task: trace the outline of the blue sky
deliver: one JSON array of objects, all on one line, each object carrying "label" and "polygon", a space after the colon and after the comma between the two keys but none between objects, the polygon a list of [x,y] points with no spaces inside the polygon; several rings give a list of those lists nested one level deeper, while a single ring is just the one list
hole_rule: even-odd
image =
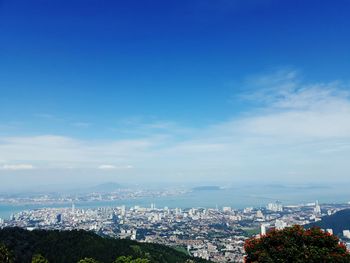
[{"label": "blue sky", "polygon": [[339,181],[347,179],[350,136],[350,102],[349,98],[350,40],[350,3],[344,0],[334,1],[278,1],[268,0],[116,1],[86,0],[34,1],[2,0],[0,6],[0,173],[6,187],[25,182],[63,183],[69,180],[94,182],[99,181],[158,180],[179,181],[183,180],[204,181],[214,177],[226,181],[255,180],[270,181],[327,180],[330,173]]}]

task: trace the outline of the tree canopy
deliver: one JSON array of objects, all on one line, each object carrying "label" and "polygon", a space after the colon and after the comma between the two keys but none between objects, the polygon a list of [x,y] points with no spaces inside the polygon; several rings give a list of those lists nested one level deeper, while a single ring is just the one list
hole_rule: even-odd
[{"label": "tree canopy", "polygon": [[294,226],[279,230],[272,230],[262,237],[256,238],[252,238],[246,241],[245,246],[246,255],[245,260],[246,263],[264,262],[267,263],[276,263],[280,262],[287,263],[319,263],[323,262],[332,263],[346,263],[350,262],[350,255],[344,244],[340,243],[338,237],[325,232],[319,228],[313,228],[306,230],[300,226]]},{"label": "tree canopy", "polygon": [[11,253],[8,249],[4,244],[0,243],[0,263],[12,263],[13,261],[13,257]]},{"label": "tree canopy", "polygon": [[78,263],[98,263],[100,262],[92,258],[85,258],[80,260],[79,259]]},{"label": "tree canopy", "polygon": [[[189,259],[193,259],[196,262],[210,262],[199,258],[194,259],[184,253],[163,245],[147,243],[141,243],[131,240],[102,237],[94,233],[81,230],[64,231],[48,230],[36,230],[30,231],[19,228],[5,228],[0,230],[0,243],[4,244],[2,255],[8,258],[8,261],[0,261],[0,263],[31,263],[34,255],[40,254],[51,263],[73,263],[82,260],[86,260],[79,263],[88,262],[89,262],[111,263],[120,257],[125,256],[132,256],[130,263],[174,263],[185,262]],[[5,255],[10,255],[13,254],[13,258]],[[46,263],[48,261],[37,261]]]},{"label": "tree canopy", "polygon": [[138,258],[134,259],[130,256],[120,256],[122,257],[118,257],[113,263],[149,263],[151,262],[147,259]]},{"label": "tree canopy", "polygon": [[40,254],[35,254],[37,255],[34,255],[32,259],[32,263],[49,263],[49,261],[44,257]]}]

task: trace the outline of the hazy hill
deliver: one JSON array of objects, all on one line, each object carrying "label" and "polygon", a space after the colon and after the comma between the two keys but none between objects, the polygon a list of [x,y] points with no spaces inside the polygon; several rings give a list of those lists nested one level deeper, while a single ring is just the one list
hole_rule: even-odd
[{"label": "hazy hill", "polygon": [[[51,231],[39,230],[29,231],[18,228],[5,228],[0,230],[0,242],[6,245],[9,250],[14,254],[16,263],[29,263],[33,255],[39,253],[46,257],[50,263],[75,263],[82,258],[89,257],[96,259],[104,263],[110,263],[120,256],[129,256],[147,258],[153,263],[176,263],[185,262],[189,257],[183,253],[162,245],[145,243],[139,243],[134,241],[108,238],[105,238],[93,233],[80,230],[68,231]],[[194,262],[208,262],[204,260],[195,259]]]},{"label": "hazy hill", "polygon": [[222,189],[218,186],[200,186],[192,188],[193,191],[217,191]]},{"label": "hazy hill", "polygon": [[327,216],[322,217],[322,220],[317,222],[306,225],[307,228],[313,226],[317,226],[323,229],[333,229],[333,233],[337,235],[341,235],[343,230],[346,229],[350,229],[350,209],[346,209],[337,212],[333,215]]},{"label": "hazy hill", "polygon": [[112,192],[117,190],[121,188],[123,188],[120,184],[111,182],[109,182],[101,184],[85,189],[88,190],[91,192]]}]

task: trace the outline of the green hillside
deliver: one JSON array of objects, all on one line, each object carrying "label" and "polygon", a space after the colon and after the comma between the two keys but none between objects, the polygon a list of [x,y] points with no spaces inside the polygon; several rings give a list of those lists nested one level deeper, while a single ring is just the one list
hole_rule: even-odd
[{"label": "green hillside", "polygon": [[[0,243],[2,243],[11,251],[15,258],[15,263],[30,263],[34,254],[40,254],[47,258],[50,263],[75,263],[84,258],[93,258],[104,263],[112,263],[117,257],[124,256],[131,256],[135,258],[146,258],[153,263],[177,263],[184,262],[191,258],[185,254],[176,250],[162,245],[145,243],[139,243],[135,241],[107,238],[99,236],[94,233],[80,230],[68,231],[51,231],[39,230],[29,231],[18,228],[5,228],[0,230]],[[201,259],[191,259],[195,262],[209,262]]]},{"label": "green hillside", "polygon": [[309,224],[304,227],[308,228],[313,226],[317,226],[323,229],[333,229],[333,233],[337,235],[342,235],[342,231],[346,229],[350,229],[350,209],[346,209],[339,211],[332,215],[322,217],[322,220],[314,223]]}]

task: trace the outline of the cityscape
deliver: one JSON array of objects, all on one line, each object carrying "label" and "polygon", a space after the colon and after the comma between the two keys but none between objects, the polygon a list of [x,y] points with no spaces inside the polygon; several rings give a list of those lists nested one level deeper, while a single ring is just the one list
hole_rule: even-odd
[{"label": "cityscape", "polygon": [[[262,208],[249,207],[239,210],[230,207],[174,209],[166,207],[159,208],[153,203],[148,207],[135,206],[131,207],[122,206],[114,207],[104,207],[92,209],[77,209],[73,202],[69,208],[46,208],[24,211],[12,215],[8,220],[0,219],[0,227],[18,227],[30,230],[38,229],[55,230],[68,230],[79,229],[95,232],[99,235],[145,242],[162,244],[179,249],[192,256],[218,262],[244,262],[244,244],[247,239],[253,236],[265,235],[270,228],[281,230],[288,226],[299,225],[304,225],[321,220],[322,216],[331,215],[341,210],[350,209],[350,202],[346,204],[319,204],[318,202],[294,205],[284,205],[280,202],[276,201]],[[350,229],[344,229],[342,238],[350,248]],[[327,232],[333,234],[333,229],[323,229]]]},{"label": "cityscape", "polygon": [[315,0],[126,0],[0,0],[0,263],[278,263],[350,263],[350,0],[323,1]]}]

